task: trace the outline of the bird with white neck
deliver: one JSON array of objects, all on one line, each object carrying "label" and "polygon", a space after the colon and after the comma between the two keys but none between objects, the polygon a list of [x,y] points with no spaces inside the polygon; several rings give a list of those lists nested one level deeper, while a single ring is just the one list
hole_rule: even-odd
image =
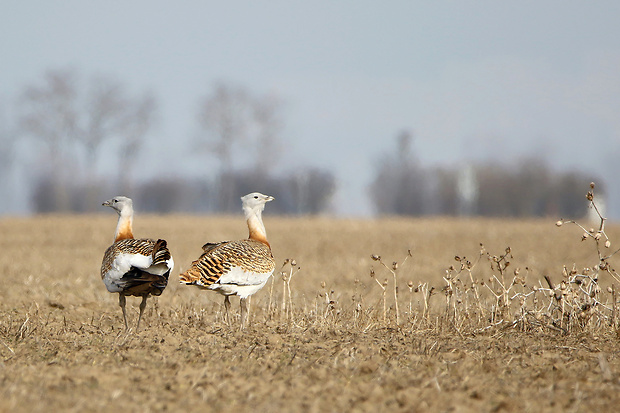
[{"label": "bird with white neck", "polygon": [[101,268],[101,276],[108,291],[112,293],[119,293],[119,304],[122,310],[125,326],[128,330],[126,307],[126,296],[137,296],[142,297],[136,331],[139,328],[148,297],[161,295],[167,285],[170,272],[175,265],[165,240],[161,239],[156,240],[144,238],[136,240],[133,235],[133,217],[134,213],[132,200],[124,196],[117,196],[101,204],[110,207],[118,213],[119,217],[114,238],[114,242],[105,252]]},{"label": "bird with white neck", "polygon": [[249,231],[249,238],[236,241],[227,241],[215,243],[208,243],[203,246],[203,254],[191,264],[190,268],[179,276],[181,284],[195,285],[201,288],[215,291],[225,296],[226,319],[230,326],[229,312],[230,304],[229,296],[236,295],[240,297],[241,317],[241,329],[245,328],[247,321],[248,313],[246,299],[261,289],[275,270],[275,263],[262,218],[262,213],[266,203],[272,201],[273,197],[256,192],[241,197],[242,205]]}]

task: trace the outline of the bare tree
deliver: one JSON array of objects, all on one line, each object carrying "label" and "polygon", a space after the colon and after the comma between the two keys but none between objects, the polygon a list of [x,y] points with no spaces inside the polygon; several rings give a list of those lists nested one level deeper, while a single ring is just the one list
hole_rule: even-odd
[{"label": "bare tree", "polygon": [[326,210],[336,190],[336,183],[334,175],[332,173],[316,168],[305,168],[294,173],[290,178],[288,191],[293,195],[294,203],[294,209],[288,213],[305,214],[317,214]]},{"label": "bare tree", "polygon": [[237,145],[247,141],[251,111],[250,99],[247,91],[242,88],[221,83],[216,85],[212,93],[204,98],[200,106],[198,114],[198,122],[203,131],[203,136],[200,140],[202,148],[211,153],[215,154],[220,164],[221,171],[232,171],[232,160],[233,148]]},{"label": "bare tree", "polygon": [[118,135],[121,129],[129,103],[124,95],[121,85],[117,82],[110,79],[102,78],[92,81],[90,93],[86,96],[87,102],[84,111],[79,114],[79,128],[75,138],[84,145],[87,156],[87,164],[91,174],[95,173],[99,150],[102,144],[107,140]]},{"label": "bare tree", "polygon": [[[5,109],[3,102],[0,102],[0,196],[2,199],[9,200],[13,197],[10,196],[11,190],[11,182],[10,177],[13,165],[14,165],[15,144],[17,139],[17,134],[10,122]],[[7,202],[3,202],[0,208],[0,212],[6,211],[6,207],[10,207],[11,201]]]},{"label": "bare tree", "polygon": [[42,84],[27,87],[22,94],[21,99],[22,113],[19,124],[22,132],[42,142],[47,148],[49,164],[49,183],[52,187],[53,206],[60,210],[67,210],[69,206],[67,191],[62,178],[65,167],[66,154],[64,152],[67,142],[75,136],[77,121],[75,78],[73,74],[67,71],[49,71],[44,76]]},{"label": "bare tree", "polygon": [[279,100],[272,96],[255,96],[245,89],[241,87],[220,83],[201,102],[198,114],[198,121],[200,128],[199,147],[202,151],[214,156],[219,161],[219,170],[215,183],[215,210],[229,212],[238,210],[238,199],[241,182],[247,182],[237,172],[254,174],[258,180],[269,181],[269,175],[276,164],[280,146],[280,134],[282,123],[280,116],[281,105]]},{"label": "bare tree", "polygon": [[[585,215],[587,208],[587,204],[584,200],[581,188],[588,186],[591,181],[602,182],[584,173],[568,172],[552,172],[542,160],[533,158],[524,160],[516,166],[509,167],[497,164],[489,164],[479,165],[476,169],[480,189],[476,208],[478,215],[491,216],[509,216],[514,217],[545,216],[549,215],[576,218]],[[604,182],[596,188],[604,194]]]},{"label": "bare tree", "polygon": [[402,131],[397,138],[396,154],[390,155],[385,155],[380,159],[375,177],[369,188],[371,199],[377,212],[381,214],[408,215],[419,215],[427,213],[429,196],[430,191],[425,170],[418,165],[412,152],[413,140],[412,134],[408,131]]},{"label": "bare tree", "polygon": [[[106,77],[93,78],[89,83],[89,90],[77,81],[77,77],[69,71],[49,71],[45,76],[42,85],[28,86],[22,94],[20,126],[23,132],[32,137],[45,143],[49,151],[51,173],[45,170],[36,188],[41,194],[34,197],[35,202],[47,204],[38,209],[43,211],[64,210],[81,205],[88,210],[95,208],[101,187],[97,173],[97,164],[105,143],[118,140],[122,150],[121,163],[137,153],[141,140],[148,131],[156,105],[154,98],[150,95],[135,99],[127,95],[119,82]],[[69,175],[67,171],[75,171],[77,164],[76,148],[81,148],[86,159],[82,166],[86,173]],[[72,192],[81,199],[70,200]],[[125,168],[130,169],[133,162],[126,162]],[[69,187],[80,189],[71,191]],[[77,147],[71,143],[82,144]]]},{"label": "bare tree", "polygon": [[122,176],[119,177],[122,190],[128,193],[132,188],[133,176],[133,170],[136,163],[132,161],[137,156],[142,144],[144,138],[150,129],[156,116],[157,110],[157,102],[154,96],[150,93],[146,93],[142,97],[138,98],[126,109],[126,113],[122,120],[120,130],[121,143],[119,156],[120,164],[119,172],[122,170]]},{"label": "bare tree", "polygon": [[265,96],[254,99],[253,112],[253,118],[256,131],[256,148],[255,165],[257,173],[267,175],[270,173],[276,162],[281,150],[280,134],[282,127],[282,122],[280,118],[281,106],[280,100],[274,96]]},{"label": "bare tree", "polygon": [[216,85],[212,93],[206,96],[201,103],[198,114],[198,121],[202,131],[199,141],[199,147],[203,151],[214,155],[219,162],[219,173],[214,185],[217,194],[215,209],[222,211],[233,211],[237,207],[235,183],[231,178],[233,169],[233,151],[243,143],[247,143],[247,137],[251,115],[248,93],[242,88],[221,83]]},{"label": "bare tree", "polygon": [[13,155],[16,138],[16,133],[9,124],[9,120],[5,110],[5,106],[0,103],[0,168],[1,176],[5,175],[12,165]]}]

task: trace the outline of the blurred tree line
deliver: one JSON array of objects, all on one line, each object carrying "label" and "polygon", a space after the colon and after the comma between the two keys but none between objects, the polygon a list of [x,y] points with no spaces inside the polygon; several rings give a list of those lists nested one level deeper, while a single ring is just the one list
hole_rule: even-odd
[{"label": "blurred tree line", "polygon": [[[101,200],[115,194],[125,194],[132,197],[143,212],[238,212],[240,208],[239,196],[257,190],[278,198],[271,211],[289,214],[316,214],[326,210],[336,189],[336,182],[332,173],[315,167],[299,165],[294,172],[277,175],[274,171],[281,155],[282,105],[275,97],[256,95],[245,89],[227,84],[218,84],[201,101],[196,114],[197,132],[190,156],[200,157],[202,168],[194,177],[178,177],[168,173],[166,164],[158,174],[156,164],[150,164],[141,151],[159,142],[149,142],[149,135],[159,116],[157,99],[151,92],[132,94],[119,82],[107,76],[81,80],[73,71],[48,71],[38,82],[25,87],[17,102],[16,127],[10,133],[4,129],[9,123],[0,118],[0,166],[6,169],[13,156],[13,144],[22,139],[26,139],[25,152],[34,157],[30,173],[32,209],[37,213],[56,212],[86,212],[98,210]],[[154,170],[156,177],[140,183],[134,176],[138,168]]]},{"label": "blurred tree line", "polygon": [[[118,193],[132,196],[142,212],[182,212],[239,213],[239,196],[255,190],[275,196],[278,202],[269,207],[274,213],[293,214],[317,214],[328,211],[337,188],[333,171],[298,164],[293,171],[276,172],[283,156],[283,103],[274,96],[255,94],[245,88],[225,83],[217,84],[197,102],[195,117],[195,135],[189,156],[200,161],[195,175],[188,177],[168,173],[170,165],[164,165],[159,173],[157,165],[149,163],[147,148],[161,143],[149,140],[160,114],[157,98],[150,92],[131,93],[127,87],[111,77],[81,78],[71,71],[48,71],[38,82],[25,87],[18,99],[12,123],[0,106],[0,172],[4,177],[23,155],[18,150],[27,152],[32,208],[34,212],[87,212],[99,210],[100,201]],[[396,149],[377,160],[374,178],[370,184],[368,194],[376,212],[383,215],[471,215],[520,217],[549,215],[568,217],[584,215],[586,208],[582,193],[592,179],[578,172],[563,173],[551,171],[543,161],[533,159],[511,166],[495,163],[454,165],[448,168],[425,167],[415,157],[412,134],[404,131],[396,138]],[[140,182],[135,176],[138,168],[152,170],[152,179]]]},{"label": "blurred tree line", "polygon": [[[473,165],[466,163],[448,168],[422,167],[414,155],[412,134],[404,130],[398,137],[395,153],[384,154],[378,162],[375,177],[369,188],[369,194],[377,213],[384,215],[441,215],[464,216],[519,217],[553,216],[566,217],[579,217],[586,214],[588,205],[584,197],[592,177],[576,171],[564,172],[553,172],[542,159],[531,158],[509,166],[491,162]],[[604,194],[604,185],[597,185],[600,194]]]}]

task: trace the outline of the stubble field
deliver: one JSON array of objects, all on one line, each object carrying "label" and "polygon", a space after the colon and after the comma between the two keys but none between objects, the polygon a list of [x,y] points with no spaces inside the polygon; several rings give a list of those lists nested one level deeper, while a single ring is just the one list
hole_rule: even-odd
[{"label": "stubble field", "polygon": [[[599,263],[593,238],[580,242],[582,231],[572,224],[557,228],[552,220],[460,220],[447,218],[358,220],[274,217],[265,212],[264,219],[277,264],[294,258],[296,266],[286,265],[280,273],[252,298],[249,329],[240,333],[238,299],[232,299],[235,317],[230,328],[224,321],[222,296],[178,284],[178,273],[200,254],[202,243],[246,237],[243,217],[136,216],[134,231],[137,237],[166,238],[177,263],[163,296],[149,299],[140,331],[124,331],[118,296],[107,292],[98,274],[102,256],[112,239],[117,215],[2,218],[0,227],[0,411],[124,411],[311,411],[445,411],[468,412],[515,411],[614,411],[620,403],[620,365],[614,281],[605,270],[592,286],[592,268]],[[131,326],[136,326],[138,298],[127,299]],[[608,226],[607,234],[612,242],[620,243],[620,227]],[[398,324],[393,286],[398,279]],[[607,261],[612,267],[620,258],[614,256]],[[393,261],[399,264],[393,276]]]}]

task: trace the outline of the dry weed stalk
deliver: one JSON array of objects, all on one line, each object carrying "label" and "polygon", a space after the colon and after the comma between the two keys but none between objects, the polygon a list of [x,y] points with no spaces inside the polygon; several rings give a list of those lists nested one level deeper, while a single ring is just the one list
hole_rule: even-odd
[{"label": "dry weed stalk", "polygon": [[430,299],[434,291],[435,287],[430,287],[429,289],[429,284],[427,283],[422,283],[419,285],[419,289],[422,293],[422,294],[424,301],[424,307],[423,318],[428,322],[429,322],[430,310]]},{"label": "dry weed stalk", "polygon": [[382,284],[375,276],[375,272],[373,268],[371,268],[370,271],[370,276],[373,280],[377,281],[376,282],[382,290],[382,294],[383,314],[383,323],[386,324],[387,322],[387,317],[386,296],[386,290],[388,283],[387,278]]},{"label": "dry weed stalk", "polygon": [[[485,282],[474,280],[473,271],[483,256],[488,255],[482,243],[481,242],[479,254],[476,260],[472,261],[465,257],[455,256],[455,260],[459,267],[451,266],[446,270],[446,276],[443,278],[447,285],[444,291],[448,297],[455,295],[456,299],[452,301],[448,301],[448,308],[452,302],[454,309],[453,313],[455,317],[457,312],[456,308],[456,304],[461,304],[465,301],[465,307],[469,309],[469,293],[473,292],[477,308],[477,314],[479,323],[485,312],[480,293],[477,287]],[[462,273],[466,273],[471,284],[469,288],[460,277]],[[457,287],[462,287],[462,291]]]},{"label": "dry weed stalk", "polygon": [[563,274],[563,279],[559,286],[554,287],[550,286],[553,291],[553,295],[561,314],[560,325],[563,329],[565,319],[569,329],[576,323],[582,327],[591,323],[598,324],[605,322],[617,329],[617,310],[616,288],[614,283],[606,290],[611,296],[611,303],[603,302],[599,280],[602,274],[608,274],[613,281],[620,282],[620,276],[610,263],[610,259],[620,251],[620,249],[610,252],[611,241],[605,231],[605,224],[607,220],[602,214],[595,201],[594,191],[596,183],[592,182],[586,196],[590,207],[594,210],[599,221],[598,229],[587,229],[575,220],[560,220],[556,222],[556,226],[560,227],[565,224],[573,224],[580,228],[583,232],[581,239],[583,242],[591,238],[594,242],[599,263],[591,267],[587,267],[580,271],[573,266],[570,270],[564,267]]},{"label": "dry weed stalk", "polygon": [[[371,257],[373,261],[377,261],[392,274],[394,282],[394,286],[393,290],[395,306],[396,320],[396,325],[400,327],[400,313],[398,297],[398,280],[397,273],[399,268],[399,264],[395,260],[389,268],[382,260],[381,256],[374,254]],[[386,320],[386,299],[385,295],[388,282],[386,278],[386,280],[382,286],[374,276],[374,271],[375,270],[371,269],[371,276],[380,284],[383,289],[384,323]],[[404,265],[409,257],[413,257],[410,249],[409,249],[403,261],[400,265]]]},{"label": "dry weed stalk", "polygon": [[[414,287],[413,289],[414,284],[412,280],[409,280],[407,286],[408,284],[409,292],[409,305],[408,309],[409,319],[411,319],[413,315],[413,310],[412,305],[413,299],[413,295]],[[418,290],[416,287],[416,292],[418,292]]]},{"label": "dry weed stalk", "polygon": [[[336,306],[337,302],[335,298],[335,294],[334,290],[328,291],[326,282],[322,280],[321,284],[322,292],[319,293],[317,298],[323,299],[324,304],[324,308],[322,311],[322,316],[320,320],[322,323],[326,323],[328,319],[334,320],[336,315]],[[317,304],[316,310],[317,320],[319,312],[318,306]]]},{"label": "dry weed stalk", "polygon": [[[493,329],[517,328],[522,331],[545,329],[564,334],[595,329],[605,325],[612,326],[615,330],[619,329],[617,294],[616,282],[620,283],[620,276],[610,261],[620,250],[610,250],[611,242],[605,230],[606,220],[595,203],[593,183],[586,196],[601,222],[596,229],[588,229],[574,220],[561,220],[556,222],[557,227],[570,222],[583,230],[582,241],[593,239],[597,254],[597,261],[595,265],[578,270],[575,266],[563,268],[559,282],[552,280],[553,275],[541,275],[539,280],[532,282],[530,268],[526,267],[522,269],[514,265],[513,250],[508,246],[499,254],[491,254],[481,243],[478,256],[473,260],[459,256],[455,257],[456,265],[451,265],[445,272],[442,291],[446,297],[444,314],[436,317],[430,303],[435,287],[426,282],[415,283],[411,279],[407,284],[409,289],[408,322],[412,328],[418,320],[414,316],[413,296],[418,292],[422,295],[421,319],[429,327],[440,328],[445,322],[461,335],[466,332],[477,334]],[[397,327],[402,328],[400,315],[398,289],[398,262],[387,266],[378,254],[370,257],[390,272],[394,283],[394,298]],[[371,267],[370,274],[382,291],[383,317],[384,326],[388,323],[387,295],[388,279],[381,283],[375,274],[375,270]],[[611,284],[604,292],[600,285],[600,280],[606,273]],[[487,262],[489,266],[481,266],[481,262]],[[411,255],[410,250],[403,264]],[[470,330],[465,330],[465,326],[470,326]]]},{"label": "dry weed stalk", "polygon": [[362,312],[362,299],[361,295],[358,290],[360,285],[360,280],[356,278],[354,281],[354,292],[352,296],[352,300],[354,308],[354,322],[355,326],[358,326],[361,318]]},{"label": "dry weed stalk", "polygon": [[[280,310],[280,315],[281,319],[284,318],[290,322],[293,317],[293,305],[290,285],[293,275],[299,272],[301,268],[297,264],[296,260],[287,258],[282,265],[280,273],[283,283],[282,304]],[[288,270],[284,269],[288,264]]]},{"label": "dry weed stalk", "polygon": [[[611,242],[605,231],[605,220],[594,200],[594,184],[592,184],[586,196],[601,221],[597,229],[587,229],[576,221],[570,220],[560,220],[555,225],[560,226],[566,223],[573,223],[584,231],[582,240],[593,239],[595,244],[598,257],[597,265],[580,270],[564,267],[560,284],[554,284],[549,276],[544,275],[545,285],[540,281],[536,284],[528,284],[527,280],[530,270],[526,266],[524,271],[518,268],[511,272],[512,251],[509,246],[500,255],[493,255],[485,251],[482,243],[479,258],[474,262],[456,255],[455,260],[461,265],[449,267],[443,279],[446,284],[443,289],[446,299],[446,315],[455,328],[467,319],[472,320],[472,313],[477,313],[478,325],[487,323],[473,332],[482,332],[492,328],[503,328],[518,327],[523,331],[535,328],[547,328],[553,331],[568,333],[576,329],[596,328],[605,324],[611,325],[617,328],[617,301],[615,283],[606,289],[611,298],[604,298],[598,279],[604,274],[609,274],[612,280],[620,282],[620,277],[609,261],[619,250],[608,253]],[[490,265],[491,275],[480,281],[474,279],[474,269],[484,255]],[[466,273],[469,279],[467,286],[462,276]],[[486,300],[481,287],[490,296],[490,300]],[[475,305],[471,306],[472,299]]]}]

